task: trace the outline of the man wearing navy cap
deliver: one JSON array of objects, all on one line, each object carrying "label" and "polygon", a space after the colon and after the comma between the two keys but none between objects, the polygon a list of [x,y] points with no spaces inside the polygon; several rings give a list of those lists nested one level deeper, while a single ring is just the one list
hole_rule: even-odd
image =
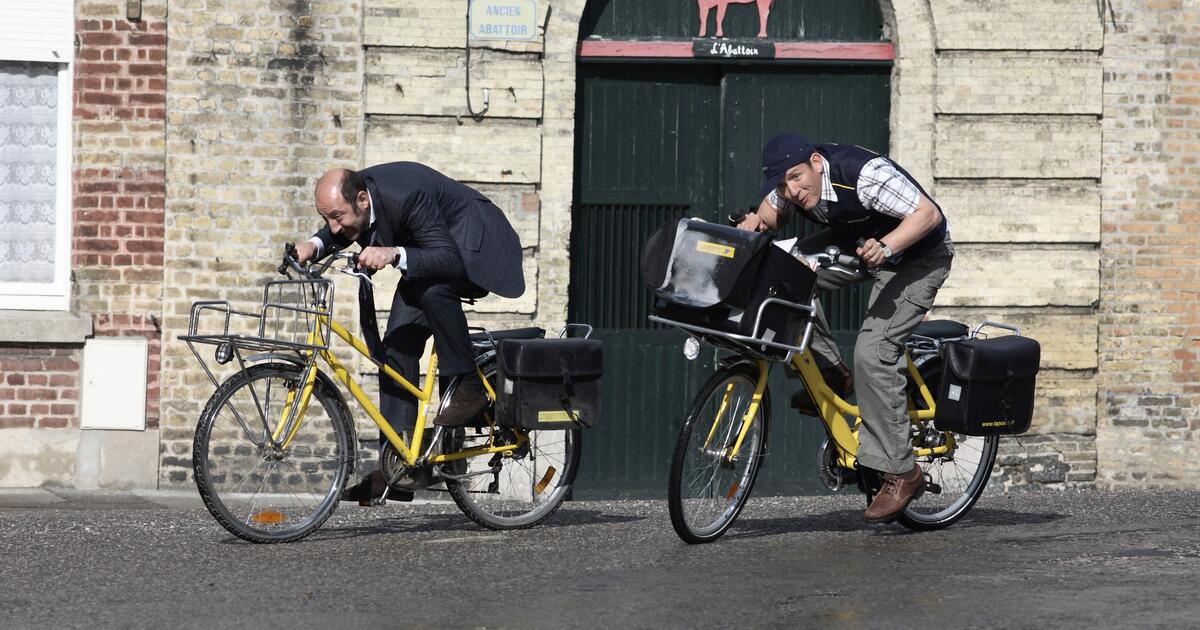
[{"label": "man wearing navy cap", "polygon": [[[954,251],[943,212],[911,175],[890,159],[860,147],[811,143],[795,133],[780,133],[764,145],[762,160],[764,179],[758,209],[740,218],[739,228],[769,232],[783,227],[796,211],[828,228],[798,242],[800,252],[822,251],[829,245],[837,245],[844,251],[854,250],[868,269],[857,278],[827,271],[819,273],[818,285],[825,290],[865,281],[873,282],[867,315],[856,341],[854,360],[859,405],[865,431],[860,431],[857,458],[861,465],[884,472],[884,485],[863,515],[870,522],[889,522],[902,512],[925,482],[911,451],[905,389],[907,364],[904,358],[905,341],[933,304],[935,296],[949,274]],[[853,387],[822,311],[818,308],[811,348],[827,380],[839,393],[848,393]],[[792,405],[815,413],[804,391]]]}]

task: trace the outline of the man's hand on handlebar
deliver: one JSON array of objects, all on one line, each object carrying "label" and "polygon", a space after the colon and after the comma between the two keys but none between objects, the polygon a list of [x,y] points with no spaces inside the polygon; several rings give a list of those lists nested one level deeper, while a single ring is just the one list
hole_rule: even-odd
[{"label": "man's hand on handlebar", "polygon": [[371,246],[365,248],[359,253],[358,260],[358,268],[379,270],[392,265],[396,259],[396,251],[393,247]]},{"label": "man's hand on handlebar", "polygon": [[317,247],[310,241],[305,241],[295,245],[296,261],[300,264],[304,264],[312,259],[317,254]]},{"label": "man's hand on handlebar", "polygon": [[887,259],[878,241],[874,237],[866,240],[863,244],[856,249],[856,254],[866,265],[868,269],[873,270],[879,268]]}]

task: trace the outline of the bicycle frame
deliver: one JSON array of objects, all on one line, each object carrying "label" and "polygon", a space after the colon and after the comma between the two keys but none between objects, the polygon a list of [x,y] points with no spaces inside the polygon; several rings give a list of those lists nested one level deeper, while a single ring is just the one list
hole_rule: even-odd
[{"label": "bicycle frame", "polygon": [[[372,400],[329,349],[313,349],[300,352],[307,358],[303,384],[298,398],[292,400],[294,393],[290,394],[279,421],[271,432],[273,441],[284,449],[299,428],[298,419],[303,417],[317,380],[317,357],[321,358],[330,368],[335,379],[343,384],[408,466],[420,464],[437,464],[491,454],[511,452],[523,447],[529,438],[519,432],[515,444],[496,445],[493,438],[487,446],[445,454],[439,454],[426,458],[421,457],[425,428],[425,421],[432,399],[438,359],[435,350],[431,353],[425,386],[420,389],[389,366],[371,357],[367,345],[330,317],[322,315],[309,335],[309,343],[314,346],[324,327],[344,341],[418,400],[417,420],[409,444],[394,431]],[[494,401],[497,395],[480,370],[476,368],[489,399]]]},{"label": "bicycle frame", "polygon": [[[790,365],[798,374],[815,403],[828,435],[837,447],[838,464],[849,469],[857,469],[856,453],[858,446],[858,435],[862,422],[858,406],[849,403],[836,394],[826,383],[809,350],[805,349],[803,353],[793,353]],[[757,359],[758,376],[751,402],[743,416],[738,438],[723,456],[728,462],[736,459],[744,439],[758,410],[767,385],[770,363],[763,359]],[[917,409],[910,397],[908,404],[910,421],[914,424],[933,419],[935,412],[935,401],[907,350],[905,356],[909,375],[917,386],[926,409]],[[934,448],[914,448],[914,456],[919,457],[939,456],[955,449],[954,435],[947,433],[945,443]],[[720,417],[728,406],[728,388],[717,413]],[[719,423],[714,422],[706,444],[712,439],[711,433]],[[854,418],[853,425],[847,418]]]}]

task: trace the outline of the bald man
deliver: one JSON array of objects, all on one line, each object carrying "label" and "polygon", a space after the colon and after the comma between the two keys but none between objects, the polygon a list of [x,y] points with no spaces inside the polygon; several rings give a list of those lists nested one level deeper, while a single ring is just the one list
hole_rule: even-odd
[{"label": "bald man", "polygon": [[[419,376],[419,361],[428,338],[432,333],[443,386],[456,376],[462,379],[455,396],[433,423],[448,427],[464,426],[487,407],[487,397],[478,378],[460,298],[479,298],[491,293],[512,299],[525,292],[520,241],[503,212],[482,194],[426,166],[408,161],[372,166],[361,171],[334,169],[322,174],[315,189],[315,207],[325,224],[310,240],[297,246],[300,261],[317,260],[330,253],[357,243],[361,248],[358,264],[370,273],[390,265],[402,271],[382,340],[375,329],[373,304],[366,294],[360,295],[365,339],[378,360],[385,360],[414,384]],[[381,411],[396,432],[411,431],[415,424],[416,399],[381,372],[380,377]],[[383,494],[382,479],[368,479],[347,491],[346,500],[361,500]]]}]

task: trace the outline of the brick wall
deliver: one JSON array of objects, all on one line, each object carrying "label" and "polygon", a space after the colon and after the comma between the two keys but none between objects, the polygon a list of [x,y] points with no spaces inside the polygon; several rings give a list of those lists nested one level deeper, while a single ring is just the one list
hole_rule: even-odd
[{"label": "brick wall", "polygon": [[79,426],[78,412],[81,347],[23,346],[0,346],[0,429],[32,428],[43,429],[75,428]]},{"label": "brick wall", "polygon": [[1200,483],[1200,364],[1200,266],[1194,253],[1200,246],[1200,130],[1200,71],[1200,5],[1184,0],[1113,0],[1104,57],[1104,168],[1100,330],[1099,478],[1106,486],[1195,486]]},{"label": "brick wall", "polygon": [[127,20],[125,2],[78,4],[76,30],[79,41],[74,74],[74,110],[73,231],[74,309],[92,315],[96,336],[133,336],[146,338],[149,344],[147,396],[147,426],[158,426],[158,380],[165,207],[164,151],[166,88],[166,1],[145,3],[141,20]]},{"label": "brick wall", "polygon": [[[316,178],[325,168],[360,165],[362,78],[361,5],[354,2],[184,0],[172,3],[168,32],[167,133],[165,263],[162,304],[165,338],[163,343],[161,428],[162,444],[161,484],[177,484],[189,481],[191,443],[198,415],[213,389],[187,348],[175,338],[187,330],[190,303],[202,299],[227,299],[238,308],[250,308],[261,299],[262,283],[279,277],[274,272],[283,243],[311,235],[319,223],[311,199]],[[354,284],[345,282],[338,291],[342,320],[354,321]]]}]

